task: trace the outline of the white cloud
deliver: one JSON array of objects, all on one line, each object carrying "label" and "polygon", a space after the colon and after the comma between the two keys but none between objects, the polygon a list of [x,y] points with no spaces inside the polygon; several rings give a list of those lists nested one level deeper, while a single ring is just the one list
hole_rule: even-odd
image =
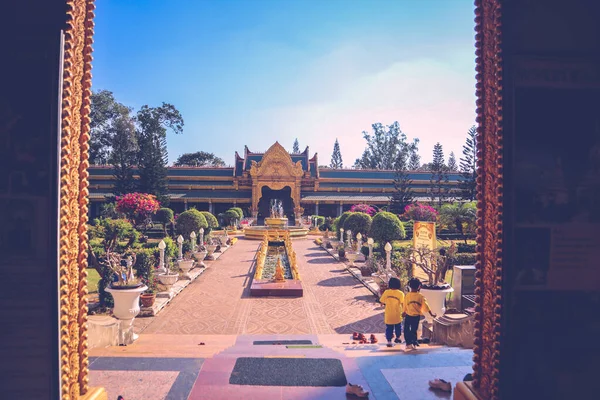
[{"label": "white cloud", "polygon": [[[330,96],[331,86],[325,85],[325,91],[314,93],[316,97],[323,97],[324,101],[293,106],[266,109],[254,116],[250,129],[253,136],[260,135],[257,141],[265,149],[275,138],[285,145],[297,136],[302,146],[309,145],[312,152],[319,152],[321,164],[328,164],[335,139],[339,139],[345,164],[350,165],[363,151],[365,143],[361,135],[362,130],[370,130],[371,123],[378,122],[389,124],[398,119],[402,129],[410,138],[417,137],[421,140],[420,151],[423,161],[430,161],[433,145],[439,141],[444,146],[446,157],[452,150],[459,156],[468,129],[475,121],[474,72],[457,72],[447,65],[431,60],[422,59],[413,61],[397,62],[380,72],[348,80],[342,86],[338,78],[335,87],[340,89],[334,97]],[[314,86],[307,82],[307,86]]]}]

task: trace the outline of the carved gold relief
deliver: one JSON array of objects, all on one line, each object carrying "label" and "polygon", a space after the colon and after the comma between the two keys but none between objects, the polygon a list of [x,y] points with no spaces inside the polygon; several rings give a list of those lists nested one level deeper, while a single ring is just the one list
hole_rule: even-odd
[{"label": "carved gold relief", "polygon": [[[94,6],[94,0],[69,0],[65,33],[62,103],[60,184],[60,219],[59,223],[60,241],[59,277],[60,293],[60,340],[61,390],[63,399],[78,399],[90,391],[88,385],[87,316],[87,286],[86,282],[87,250],[88,180],[89,119],[91,87],[91,71]],[[95,398],[106,397],[102,389],[93,390]]]},{"label": "carved gold relief", "polygon": [[477,240],[478,253],[475,289],[476,301],[473,386],[481,397],[487,399],[499,399],[499,381],[500,341],[502,306],[502,236],[503,230],[502,193],[503,189],[502,158],[502,80],[501,27],[501,0],[477,0],[475,13],[476,31],[476,85],[477,107],[476,111],[478,124],[477,147],[478,160],[477,173],[477,211],[478,215]]},{"label": "carved gold relief", "polygon": [[300,203],[301,178],[304,174],[301,161],[294,163],[289,153],[277,142],[267,150],[260,162],[252,161],[250,171],[253,182],[252,189],[252,212],[258,212],[258,204],[262,195],[262,187],[268,187],[274,190],[279,190],[287,187],[291,187],[291,196],[295,207],[299,207]]}]

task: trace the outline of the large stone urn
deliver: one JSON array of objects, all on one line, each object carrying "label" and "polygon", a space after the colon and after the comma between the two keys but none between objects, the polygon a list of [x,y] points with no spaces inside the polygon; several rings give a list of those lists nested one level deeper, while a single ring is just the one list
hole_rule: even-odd
[{"label": "large stone urn", "polygon": [[[443,316],[446,310],[445,303],[448,294],[452,293],[455,290],[451,287],[443,289],[429,289],[421,288],[421,292],[426,299],[430,307],[431,311],[439,317]],[[426,320],[430,323],[433,323],[433,318],[427,313],[425,316]]]},{"label": "large stone urn", "polygon": [[357,259],[358,255],[358,254],[352,251],[347,251],[346,253],[346,257],[350,263],[349,266],[353,267],[355,266],[354,261]]},{"label": "large stone urn", "polygon": [[213,244],[209,244],[205,246],[207,251],[207,255],[205,259],[208,260],[214,260],[214,253],[217,247],[217,246]]},{"label": "large stone urn", "polygon": [[200,267],[205,268],[206,266],[203,262],[207,255],[208,254],[207,251],[199,251],[193,253],[194,257],[196,258],[198,263],[198,267]]},{"label": "large stone urn", "polygon": [[191,280],[191,276],[189,275],[189,271],[193,268],[194,264],[194,259],[189,259],[191,260],[178,260],[178,265],[180,269],[181,269],[183,273],[181,276],[182,279],[187,280]]},{"label": "large stone urn", "polygon": [[118,341],[120,345],[128,345],[133,343],[139,336],[133,332],[133,321],[140,311],[139,303],[141,294],[149,288],[143,284],[141,287],[123,289],[111,287],[106,288],[105,291],[111,294],[114,300],[113,315],[120,321]]},{"label": "large stone urn", "polygon": [[161,284],[166,287],[166,291],[159,293],[157,297],[166,297],[171,298],[173,295],[172,290],[172,286],[176,283],[179,278],[179,275],[174,273],[167,273],[165,274],[157,274],[156,276]]}]

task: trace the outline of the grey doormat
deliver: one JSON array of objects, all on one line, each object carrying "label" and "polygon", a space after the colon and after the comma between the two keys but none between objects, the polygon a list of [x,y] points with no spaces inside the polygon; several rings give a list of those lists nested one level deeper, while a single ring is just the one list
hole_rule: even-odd
[{"label": "grey doormat", "polygon": [[238,385],[283,386],[311,386],[315,387],[340,386],[345,386],[347,382],[341,361],[337,359],[286,358],[249,358],[238,358],[228,383]]},{"label": "grey doormat", "polygon": [[255,341],[254,340],[253,345],[312,345],[312,341],[310,340],[280,340],[278,341]]}]

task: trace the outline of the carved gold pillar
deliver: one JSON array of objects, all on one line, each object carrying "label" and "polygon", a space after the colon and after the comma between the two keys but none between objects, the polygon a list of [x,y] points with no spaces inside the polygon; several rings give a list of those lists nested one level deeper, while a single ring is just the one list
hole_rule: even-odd
[{"label": "carved gold pillar", "polygon": [[260,189],[257,182],[253,182],[252,185],[252,202],[251,211],[253,218],[257,219],[258,215],[258,211],[259,193]]},{"label": "carved gold pillar", "polygon": [[94,0],[68,0],[66,26],[64,33],[64,47],[61,128],[60,197],[59,244],[60,334],[60,360],[61,396],[63,400],[88,399],[107,399],[106,392],[101,388],[88,388],[89,376],[87,342],[87,262],[88,182],[89,116],[90,110],[92,45],[93,37]]}]

